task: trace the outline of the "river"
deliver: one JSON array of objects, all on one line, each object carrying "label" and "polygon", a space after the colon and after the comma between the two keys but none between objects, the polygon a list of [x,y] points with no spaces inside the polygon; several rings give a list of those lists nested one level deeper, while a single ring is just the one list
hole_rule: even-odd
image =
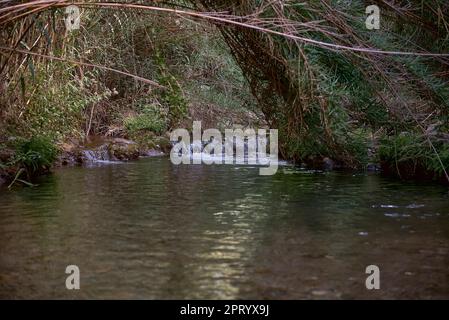
[{"label": "river", "polygon": [[[62,168],[38,181],[39,186],[0,190],[0,298],[53,298],[236,299],[294,299],[449,298],[449,198],[447,188],[438,185],[413,183],[387,179],[376,174],[309,171],[283,165],[275,176],[259,176],[257,167],[222,165],[172,165],[168,158],[150,158],[135,162],[99,164],[86,167]],[[65,268],[73,264],[80,268],[81,290],[67,290]],[[365,285],[367,265],[377,265],[380,270],[380,290],[367,290]]]}]

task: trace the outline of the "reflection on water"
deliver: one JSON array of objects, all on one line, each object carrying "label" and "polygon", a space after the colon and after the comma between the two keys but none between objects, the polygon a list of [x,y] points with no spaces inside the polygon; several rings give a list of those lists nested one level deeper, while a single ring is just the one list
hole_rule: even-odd
[{"label": "reflection on water", "polygon": [[[173,166],[167,158],[154,158],[133,163],[101,165],[88,168],[67,168],[41,180],[39,187],[0,191],[0,298],[193,298],[220,299],[247,298],[252,299],[341,298],[449,298],[449,197],[445,187],[390,181],[375,175],[307,172],[284,166],[275,176],[258,176],[258,168],[202,165]],[[381,272],[381,291],[368,291],[365,287],[365,267],[372,264],[379,265]],[[71,264],[79,266],[81,273],[81,291],[65,290],[65,267]]]}]

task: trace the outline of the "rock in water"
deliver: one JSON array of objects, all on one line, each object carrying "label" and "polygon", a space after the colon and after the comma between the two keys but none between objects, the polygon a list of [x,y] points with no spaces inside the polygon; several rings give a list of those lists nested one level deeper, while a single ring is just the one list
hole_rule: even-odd
[{"label": "rock in water", "polygon": [[326,156],[323,160],[323,166],[324,170],[333,170],[335,166],[334,161],[331,159],[327,157]]},{"label": "rock in water", "polygon": [[138,159],[140,154],[139,149],[136,143],[132,141],[124,139],[116,138],[109,144],[108,148],[110,159],[114,161],[123,161],[134,160]]}]

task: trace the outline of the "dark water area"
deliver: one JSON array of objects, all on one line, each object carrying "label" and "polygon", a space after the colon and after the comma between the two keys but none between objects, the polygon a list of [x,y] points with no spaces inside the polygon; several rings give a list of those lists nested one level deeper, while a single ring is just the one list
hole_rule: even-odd
[{"label": "dark water area", "polygon": [[[194,299],[292,299],[449,298],[449,189],[439,185],[408,183],[384,178],[376,174],[326,173],[306,171],[287,166],[281,167],[275,176],[259,176],[257,167],[220,165],[172,165],[168,158],[154,158],[128,163],[117,163],[59,169],[53,175],[41,178],[38,188],[0,189],[0,298],[81,298]],[[365,267],[376,264],[380,269],[381,290],[367,290],[365,286]],[[81,275],[81,290],[67,290],[65,268],[73,264],[79,267]]]}]

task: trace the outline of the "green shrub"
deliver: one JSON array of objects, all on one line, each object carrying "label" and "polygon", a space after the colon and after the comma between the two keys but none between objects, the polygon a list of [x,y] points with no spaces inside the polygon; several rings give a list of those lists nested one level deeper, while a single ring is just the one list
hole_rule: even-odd
[{"label": "green shrub", "polygon": [[14,156],[11,164],[17,166],[26,171],[29,177],[34,174],[44,170],[48,170],[56,159],[57,155],[57,149],[53,143],[49,138],[36,136],[30,139],[20,139],[16,142],[15,149],[16,152]]},{"label": "green shrub", "polygon": [[388,164],[392,167],[396,166],[409,164],[414,168],[421,167],[429,172],[434,173],[435,176],[439,177],[444,175],[444,170],[449,171],[449,145],[446,143],[437,141],[433,141],[434,150],[424,136],[412,133],[403,133],[390,137],[385,137],[380,141],[381,143],[379,149],[379,157],[381,161]]},{"label": "green shrub", "polygon": [[37,66],[34,77],[26,78],[26,90],[23,98],[29,102],[24,109],[23,114],[16,115],[15,119],[11,122],[11,129],[21,136],[44,135],[56,140],[61,140],[69,136],[81,136],[81,129],[85,122],[85,112],[88,107],[110,96],[110,91],[104,88],[104,86],[96,80],[97,72],[86,72],[83,77],[82,83],[73,76],[76,68],[59,63],[54,63],[49,65],[47,70],[41,65]]},{"label": "green shrub", "polygon": [[153,132],[157,134],[162,134],[167,128],[166,120],[160,111],[157,106],[151,105],[144,105],[140,113],[136,116],[129,117],[125,119],[124,123],[127,130],[132,134],[134,134],[140,131],[149,131]]},{"label": "green shrub", "polygon": [[188,105],[183,93],[182,89],[178,81],[175,76],[171,74],[166,64],[165,59],[161,53],[157,50],[155,57],[155,62],[159,69],[160,76],[159,76],[158,80],[160,84],[167,88],[161,92],[161,100],[165,106],[167,106],[169,111],[168,113],[169,127],[172,128],[176,126],[187,114],[188,110]]},{"label": "green shrub", "polygon": [[352,156],[358,167],[364,168],[369,162],[371,160],[368,155],[368,133],[362,129],[354,130],[354,132],[350,132],[348,136],[348,140],[346,142],[345,147],[349,155]]}]

